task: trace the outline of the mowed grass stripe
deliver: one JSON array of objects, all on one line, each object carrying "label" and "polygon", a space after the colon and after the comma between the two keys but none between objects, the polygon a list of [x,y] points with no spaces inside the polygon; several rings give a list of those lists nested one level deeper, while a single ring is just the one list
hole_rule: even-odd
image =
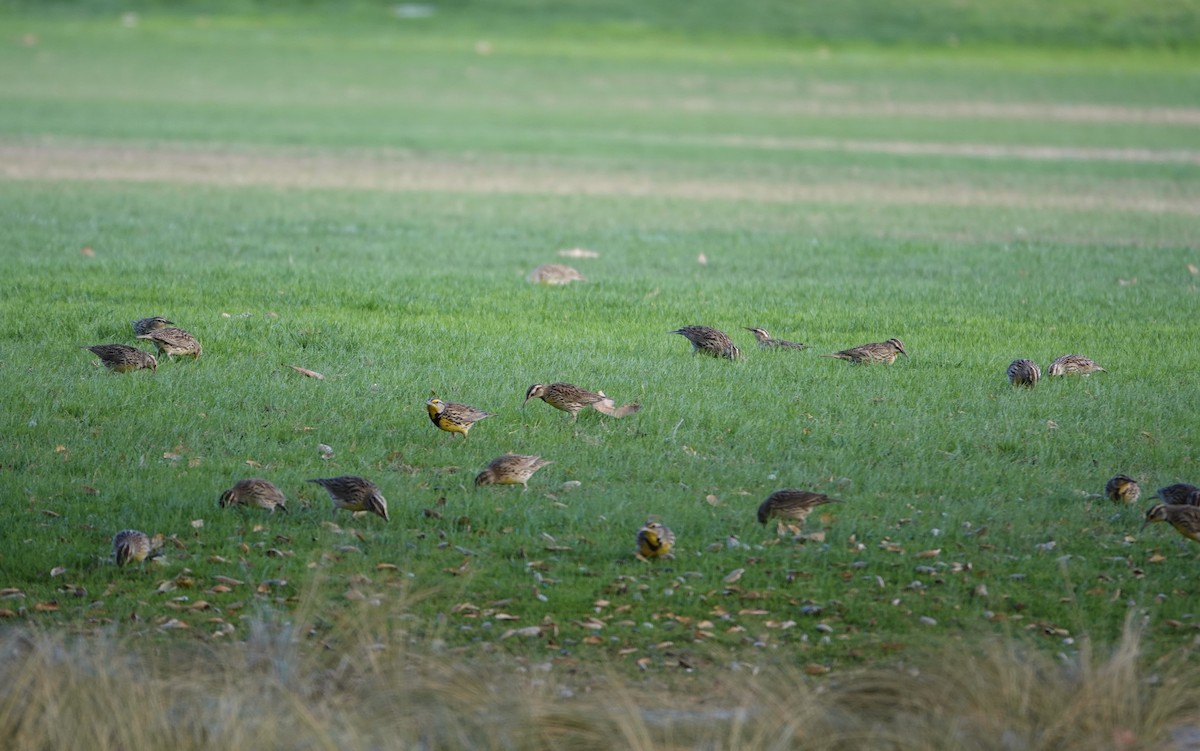
[{"label": "mowed grass stripe", "polygon": [[[1160,213],[1192,216],[1200,214],[1200,201],[1156,193],[1135,194],[1124,184],[1120,192],[1067,195],[1008,189],[979,189],[960,185],[908,187],[899,184],[879,185],[877,181],[850,182],[840,179],[816,185],[780,180],[710,179],[639,172],[631,175],[612,170],[589,171],[568,165],[488,162],[481,160],[432,159],[395,153],[356,157],[339,152],[237,150],[129,144],[8,144],[0,144],[0,176],[14,180],[75,180],[190,183],[214,185],[288,187],[581,196],[642,196],[703,201],[717,200],[780,203],[863,203],[892,205],[967,206]],[[939,148],[913,144],[871,145],[887,153],[932,153]],[[1030,149],[1024,151],[1039,158],[1076,161],[1084,152]],[[1012,156],[1020,151],[1000,149],[980,152],[987,157]],[[1145,153],[1128,151],[1119,158],[1140,159]],[[849,146],[830,141],[823,146],[836,150]],[[966,154],[968,150],[946,147],[944,153]],[[1200,163],[1200,151],[1187,157]]]}]

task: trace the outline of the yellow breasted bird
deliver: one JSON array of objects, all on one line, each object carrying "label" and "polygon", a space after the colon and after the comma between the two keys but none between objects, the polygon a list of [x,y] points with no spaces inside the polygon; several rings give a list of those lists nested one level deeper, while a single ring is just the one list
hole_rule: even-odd
[{"label": "yellow breasted bird", "polygon": [[339,508],[354,512],[368,511],[381,517],[387,522],[389,519],[387,503],[379,489],[372,481],[356,476],[338,476],[340,477],[311,479],[306,481],[321,485],[325,488],[333,502],[333,515]]},{"label": "yellow breasted bird", "polygon": [[433,424],[443,431],[462,434],[465,440],[470,429],[475,423],[488,417],[494,416],[494,414],[480,410],[465,404],[449,402],[443,402],[434,396],[426,402],[427,411]]},{"label": "yellow breasted bird", "polygon": [[282,511],[287,512],[285,496],[279,488],[268,480],[257,478],[241,479],[219,497],[219,505],[223,508],[238,505],[249,506],[266,509],[273,513],[277,508]]},{"label": "yellow breasted bird", "polygon": [[1105,494],[1111,501],[1128,504],[1133,504],[1140,498],[1141,492],[1139,484],[1131,477],[1122,474],[1113,477],[1107,481],[1105,488]]},{"label": "yellow breasted bird", "polygon": [[161,547],[162,539],[160,535],[156,535],[153,539],[143,532],[131,529],[126,529],[117,532],[112,541],[113,551],[115,563],[119,566],[124,566],[132,562],[142,562],[157,555],[156,551]]},{"label": "yellow breasted bird", "polygon": [[674,546],[676,540],[675,535],[669,528],[657,521],[649,521],[637,532],[637,557],[643,560],[665,557],[674,557],[670,552]]}]

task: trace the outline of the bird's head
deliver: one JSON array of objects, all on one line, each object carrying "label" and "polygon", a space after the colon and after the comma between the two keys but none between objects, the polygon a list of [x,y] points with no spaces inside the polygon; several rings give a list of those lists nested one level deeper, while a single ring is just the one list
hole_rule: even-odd
[{"label": "bird's head", "polygon": [[533,384],[527,390],[523,406],[532,398],[540,398],[545,396],[548,390],[546,385],[542,384]]},{"label": "bird's head", "polygon": [[1149,523],[1164,521],[1167,519],[1167,505],[1159,503],[1153,506],[1146,512],[1143,524],[1141,529],[1144,529]]}]

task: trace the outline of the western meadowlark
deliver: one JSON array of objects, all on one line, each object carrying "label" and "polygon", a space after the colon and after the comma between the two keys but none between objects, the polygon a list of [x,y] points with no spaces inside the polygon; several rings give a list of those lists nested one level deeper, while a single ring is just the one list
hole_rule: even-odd
[{"label": "western meadowlark", "polygon": [[1153,506],[1146,513],[1142,528],[1153,522],[1165,521],[1175,528],[1182,535],[1194,541],[1200,542],[1200,507],[1189,505],[1169,505],[1160,503]]},{"label": "western meadowlark", "polygon": [[881,363],[890,365],[896,360],[898,353],[908,357],[907,352],[900,340],[896,338],[891,338],[884,342],[869,343],[837,352],[820,356],[841,359],[857,364],[868,364]]},{"label": "western meadowlark", "polygon": [[800,350],[808,348],[806,344],[771,337],[768,331],[759,327],[743,327],[754,334],[760,347],[769,348],[795,349]]},{"label": "western meadowlark", "polygon": [[1028,388],[1034,387],[1041,377],[1041,371],[1037,363],[1031,360],[1022,358],[1013,361],[1007,368],[1007,376],[1010,383],[1015,386],[1024,386]]},{"label": "western meadowlark", "polygon": [[693,353],[702,352],[714,357],[722,357],[732,360],[741,359],[741,352],[727,334],[717,329],[699,325],[690,325],[668,333],[684,336],[693,345]]},{"label": "western meadowlark", "polygon": [[527,280],[532,283],[551,285],[563,285],[575,281],[585,281],[583,275],[575,269],[567,265],[550,263],[539,266],[529,273]]},{"label": "western meadowlark", "polygon": [[577,419],[578,413],[589,406],[609,416],[621,417],[636,412],[641,408],[639,404],[633,403],[617,408],[614,401],[601,392],[592,392],[569,383],[557,382],[549,384],[533,384],[527,391],[523,406],[532,398],[539,398],[557,409],[570,413],[573,419]]},{"label": "western meadowlark", "polygon": [[277,508],[282,511],[287,512],[285,496],[279,488],[268,480],[257,478],[241,479],[219,497],[219,505],[223,508],[236,505],[250,506],[269,510],[273,513]]},{"label": "western meadowlark", "polygon": [[1111,501],[1129,504],[1133,504],[1140,498],[1141,490],[1139,484],[1132,478],[1123,474],[1115,476],[1106,482],[1105,493]]},{"label": "western meadowlark", "polygon": [[133,332],[138,336],[150,333],[152,331],[174,325],[173,322],[161,316],[154,316],[136,320],[132,322]]},{"label": "western meadowlark", "polygon": [[491,461],[487,467],[476,476],[475,481],[476,486],[495,484],[508,485],[519,484],[523,486],[523,493],[527,488],[527,482],[538,469],[553,462],[534,455],[528,455],[506,454]]},{"label": "western meadowlark", "polygon": [[138,339],[150,340],[156,347],[160,356],[165,354],[170,358],[177,355],[198,358],[202,353],[201,345],[192,334],[180,328],[167,327],[153,330],[145,334],[137,335]]},{"label": "western meadowlark", "polygon": [[495,414],[476,409],[468,405],[452,402],[446,403],[435,397],[426,402],[427,411],[433,424],[442,430],[453,433],[461,433],[465,440],[473,424]]},{"label": "western meadowlark", "polygon": [[1107,372],[1087,356],[1076,354],[1067,354],[1059,357],[1052,361],[1046,373],[1050,376],[1060,376],[1076,374],[1086,375],[1095,372]]},{"label": "western meadowlark", "polygon": [[385,521],[389,520],[387,503],[376,484],[364,478],[355,476],[338,476],[340,477],[311,479],[306,481],[318,484],[325,488],[333,501],[333,515],[340,508],[353,512],[368,511],[382,517]]},{"label": "western meadowlark", "polygon": [[803,528],[806,518],[818,506],[829,503],[841,502],[822,493],[792,489],[783,489],[772,493],[758,506],[757,515],[758,522],[764,525],[772,518],[778,519],[778,531],[782,532],[785,527],[796,534]]},{"label": "western meadowlark", "polygon": [[161,536],[157,535],[153,539],[146,534],[137,530],[128,529],[117,532],[112,541],[115,564],[123,566],[131,562],[142,562],[148,558],[156,557],[158,548],[161,547],[162,541]]},{"label": "western meadowlark", "polygon": [[675,535],[671,530],[661,523],[656,521],[649,521],[640,528],[637,534],[637,556],[644,561],[651,558],[674,557],[670,552],[675,543]]},{"label": "western meadowlark", "polygon": [[1200,489],[1193,485],[1185,483],[1179,483],[1160,488],[1155,492],[1165,505],[1183,505],[1200,506]]},{"label": "western meadowlark", "polygon": [[153,355],[137,348],[122,344],[106,344],[84,347],[99,357],[105,367],[114,372],[123,373],[145,368],[156,371],[157,361]]}]

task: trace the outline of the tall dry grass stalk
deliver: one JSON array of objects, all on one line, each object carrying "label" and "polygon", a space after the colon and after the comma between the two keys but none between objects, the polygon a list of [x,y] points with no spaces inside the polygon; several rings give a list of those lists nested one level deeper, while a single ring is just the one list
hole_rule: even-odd
[{"label": "tall dry grass stalk", "polygon": [[468,658],[441,651],[436,641],[415,644],[394,615],[365,615],[368,608],[328,624],[323,638],[313,629],[265,619],[247,624],[241,640],[207,644],[8,629],[0,633],[0,737],[11,751],[69,748],[132,751],[171,749],[816,749],[1167,749],[1200,727],[1200,674],[1186,670],[1186,655],[1149,666],[1140,651],[1141,630],[1130,623],[1112,653],[1097,657],[1085,649],[1073,660],[1056,659],[1019,640],[990,640],[971,648],[963,644],[907,663],[814,680],[789,667],[752,675],[713,667],[685,676],[651,675],[633,682],[599,666],[589,676],[550,657],[541,665],[494,653]]}]

